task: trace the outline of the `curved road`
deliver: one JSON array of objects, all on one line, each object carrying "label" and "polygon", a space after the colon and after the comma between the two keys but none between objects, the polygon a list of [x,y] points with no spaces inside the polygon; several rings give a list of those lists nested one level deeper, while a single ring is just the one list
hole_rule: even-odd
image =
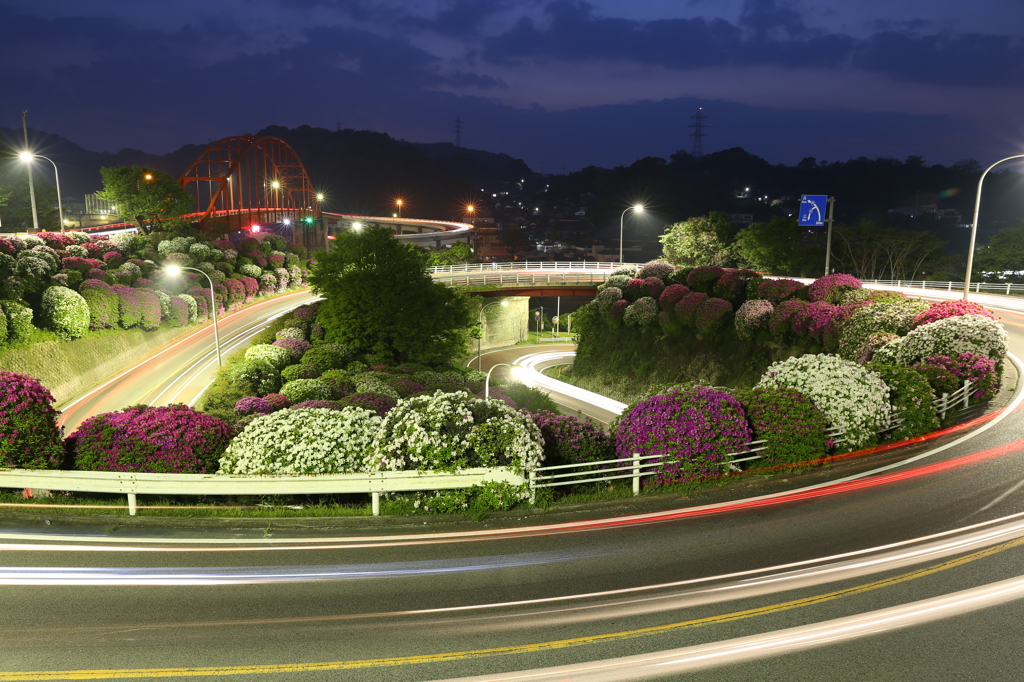
[{"label": "curved road", "polygon": [[[689,500],[668,495],[613,502],[594,513],[573,510],[497,518],[478,523],[425,524],[418,518],[290,527],[118,528],[6,521],[1,534],[0,583],[6,599],[0,680],[147,678],[333,680],[428,680],[477,676],[490,680],[696,679],[701,680],[1019,680],[1024,666],[1020,599],[1024,592],[1024,421],[1016,403],[976,426],[906,448],[839,463],[796,480],[742,485]],[[1014,351],[1024,356],[1024,315],[1004,313]]]}]

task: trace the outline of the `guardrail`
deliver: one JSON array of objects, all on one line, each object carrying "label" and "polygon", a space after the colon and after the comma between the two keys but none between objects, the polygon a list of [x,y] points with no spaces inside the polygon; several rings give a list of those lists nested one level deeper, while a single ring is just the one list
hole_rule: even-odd
[{"label": "guardrail", "polygon": [[136,515],[138,494],[172,495],[276,495],[299,494],[366,493],[372,494],[372,513],[379,516],[380,493],[466,488],[489,481],[520,485],[526,482],[525,478],[506,468],[471,468],[457,474],[429,471],[386,471],[352,474],[280,476],[243,476],[212,474],[170,474],[123,472],[31,470],[25,469],[0,469],[0,488],[56,490],[61,491],[123,494],[127,496],[129,515]]},{"label": "guardrail", "polygon": [[[528,474],[533,499],[537,489],[591,483],[630,478],[634,495],[639,495],[641,478],[654,475],[662,469],[664,455],[641,455],[634,453],[631,458],[539,467]],[[936,409],[943,420],[947,412],[959,406],[965,409],[971,396],[975,392],[972,382],[965,380],[960,388],[951,394],[945,392],[936,402]],[[741,471],[737,464],[763,458],[762,451],[767,448],[765,439],[745,443],[742,450],[724,455],[726,466],[733,471]],[[844,433],[839,427],[830,427],[825,434],[837,443],[845,442]],[[891,418],[885,427],[877,433],[881,434],[890,431],[900,425],[903,420]]]},{"label": "guardrail", "polygon": [[484,286],[495,285],[504,287],[525,286],[540,284],[564,285],[581,284],[596,284],[604,282],[608,276],[604,273],[596,272],[558,273],[554,272],[538,273],[526,273],[517,272],[506,274],[451,274],[445,273],[437,277],[438,280],[452,286]]},{"label": "guardrail", "polygon": [[[886,286],[939,290],[948,291],[964,291],[964,282],[944,281],[910,280],[872,280],[862,279],[862,284],[872,284]],[[988,292],[1008,295],[1015,294],[1024,295],[1024,284],[971,282],[970,291],[977,293]]]},{"label": "guardrail", "polygon": [[[575,261],[525,261],[520,262],[465,263],[447,266],[434,266],[426,269],[432,274],[499,271],[506,270],[567,270],[571,271],[592,270],[611,271],[625,265],[617,262]],[[639,267],[643,264],[625,264]]]}]

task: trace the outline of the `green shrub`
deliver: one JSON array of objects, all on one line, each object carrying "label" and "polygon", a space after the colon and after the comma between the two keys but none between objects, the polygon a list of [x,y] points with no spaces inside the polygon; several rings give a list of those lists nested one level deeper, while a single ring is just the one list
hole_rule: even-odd
[{"label": "green shrub", "polygon": [[865,367],[878,374],[890,389],[889,401],[892,407],[892,417],[904,420],[889,436],[894,440],[902,440],[922,435],[937,429],[940,425],[935,406],[933,392],[926,377],[916,370],[904,367],[871,363]]},{"label": "green shrub", "polygon": [[13,341],[26,340],[32,336],[35,328],[32,323],[33,314],[31,309],[20,302],[11,300],[0,300],[0,308],[6,317],[7,321],[8,339]]},{"label": "green shrub", "polygon": [[331,391],[331,400],[337,400],[355,393],[355,385],[349,373],[341,369],[334,369],[323,372],[319,378],[328,385]]},{"label": "green shrub", "polygon": [[288,382],[300,379],[314,379],[319,377],[322,373],[318,367],[310,364],[294,364],[284,368],[281,372],[281,377],[284,382]]},{"label": "green shrub", "polygon": [[313,365],[323,372],[329,370],[346,368],[352,360],[352,354],[349,348],[343,344],[331,343],[322,343],[307,350],[300,360],[301,364]]},{"label": "green shrub", "polygon": [[288,398],[291,404],[295,404],[311,400],[332,400],[332,394],[330,384],[319,379],[296,379],[283,384],[280,389],[280,393]]},{"label": "green shrub", "polygon": [[752,429],[754,440],[765,440],[764,449],[760,452],[762,458],[751,463],[750,468],[791,464],[813,461],[826,456],[828,449],[827,422],[825,417],[809,398],[796,390],[784,388],[738,390],[735,395],[742,405]]},{"label": "green shrub", "polygon": [[[843,326],[840,336],[838,354],[845,359],[854,359],[873,333],[891,333],[902,337],[909,332],[917,315],[928,308],[929,304],[923,301],[903,298],[878,301],[857,309]],[[864,290],[851,288],[851,292]]]},{"label": "green shrub", "polygon": [[235,366],[230,381],[246,396],[260,396],[277,392],[281,385],[281,376],[277,366],[265,357],[246,357]]},{"label": "green shrub", "polygon": [[518,409],[529,412],[536,412],[542,410],[554,413],[559,412],[559,406],[550,398],[548,394],[518,382],[509,382],[502,387],[502,392],[514,401]]},{"label": "green shrub", "polygon": [[287,349],[267,344],[253,344],[246,350],[245,355],[246,359],[253,360],[263,360],[267,362],[279,372],[290,364],[291,354]]}]

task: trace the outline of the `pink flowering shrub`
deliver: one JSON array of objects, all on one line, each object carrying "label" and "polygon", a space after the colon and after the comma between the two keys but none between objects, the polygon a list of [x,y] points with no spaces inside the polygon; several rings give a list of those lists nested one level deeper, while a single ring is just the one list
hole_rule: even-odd
[{"label": "pink flowering shrub", "polygon": [[79,292],[85,300],[89,308],[90,318],[90,329],[107,329],[117,327],[120,319],[120,301],[117,294],[110,285],[103,281],[96,279],[87,279],[79,286]]},{"label": "pink flowering shrub", "polygon": [[301,339],[287,338],[282,338],[274,341],[271,345],[287,349],[291,355],[291,362],[298,362],[311,347],[310,343]]},{"label": "pink flowering shrub", "polygon": [[11,256],[15,255],[15,248],[13,243],[9,240],[5,238],[0,237],[0,254]]},{"label": "pink flowering shrub", "polygon": [[358,407],[375,412],[379,416],[384,416],[397,405],[397,401],[386,395],[375,393],[356,393],[341,398],[338,402],[344,407]]},{"label": "pink flowering shrub", "polygon": [[268,264],[271,268],[279,268],[283,266],[285,262],[285,256],[275,254],[271,254],[266,257]]},{"label": "pink flowering shrub", "polygon": [[235,403],[234,410],[236,417],[242,417],[254,414],[268,414],[274,412],[275,410],[271,403],[262,398],[256,397],[245,397]]},{"label": "pink flowering shrub", "polygon": [[741,451],[752,436],[743,408],[732,395],[716,388],[698,386],[686,389],[679,388],[642,400],[623,414],[616,427],[616,452],[619,459],[630,459],[633,454],[661,456],[656,482],[662,484],[691,481],[723,474],[729,462],[728,454]]},{"label": "pink flowering shrub", "polygon": [[677,303],[686,295],[690,293],[690,289],[684,285],[678,284],[672,284],[664,289],[658,299],[659,305],[662,310],[673,311]]},{"label": "pink flowering shrub", "polygon": [[86,280],[93,279],[105,282],[110,285],[113,281],[111,276],[102,269],[92,268],[85,275]]},{"label": "pink flowering shrub", "polygon": [[772,335],[779,339],[789,339],[792,335],[792,319],[797,312],[809,305],[807,301],[796,299],[789,299],[781,302],[776,305],[769,319],[768,328]]},{"label": "pink flowering shrub", "polygon": [[629,306],[629,301],[626,299],[621,299],[614,302],[609,310],[608,317],[609,321],[614,324],[618,324],[622,322],[626,310]]},{"label": "pink flowering shrub", "polygon": [[708,298],[699,305],[694,316],[694,325],[698,337],[702,339],[714,338],[721,330],[733,325],[734,313],[732,304],[722,298]]},{"label": "pink flowering shrub", "polygon": [[712,293],[715,285],[725,272],[723,268],[716,266],[699,266],[690,271],[687,276],[686,283],[692,290],[705,293],[709,295]]},{"label": "pink flowering shrub", "polygon": [[608,434],[589,420],[569,415],[561,415],[545,410],[539,410],[529,415],[540,430],[544,441],[544,462],[547,466],[563,464],[606,461],[615,459],[614,443]]},{"label": "pink flowering shrub", "polygon": [[751,279],[758,277],[757,273],[748,269],[726,271],[719,279],[715,287],[715,294],[719,297],[737,305],[741,304],[746,300],[747,284]]},{"label": "pink flowering shrub", "polygon": [[638,298],[645,296],[644,289],[644,280],[638,278],[634,278],[627,281],[624,288],[625,298],[630,302],[634,301]]},{"label": "pink flowering shrub", "polygon": [[263,396],[262,399],[271,405],[275,411],[289,407],[290,401],[285,395],[277,393],[270,393]]},{"label": "pink flowering shrub", "polygon": [[857,289],[861,289],[862,285],[860,281],[851,275],[840,273],[836,273],[819,278],[812,283],[809,288],[808,297],[811,302],[823,301],[838,287],[851,287]]},{"label": "pink flowering shrub", "polygon": [[97,415],[84,421],[75,433],[75,467],[80,470],[167,473],[214,473],[218,467],[218,461],[234,435],[234,431],[227,423],[184,405],[177,404],[163,407],[133,406],[120,411]]},{"label": "pink flowering shrub", "polygon": [[663,280],[673,273],[675,268],[672,264],[662,260],[654,260],[643,265],[637,270],[636,277],[640,279],[645,279],[651,277],[659,278]]},{"label": "pink flowering shrub", "polygon": [[118,268],[124,261],[123,255],[115,251],[109,251],[103,255],[103,260],[107,268],[110,269]]},{"label": "pink flowering shrub", "polygon": [[685,327],[695,327],[695,317],[697,310],[703,302],[709,298],[706,293],[694,291],[682,297],[676,305],[674,309],[674,313],[677,321]]},{"label": "pink flowering shrub", "polygon": [[56,422],[59,413],[52,407],[54,400],[51,393],[36,379],[28,375],[0,370],[0,466],[36,469],[55,469],[60,467],[65,453],[62,433]]},{"label": "pink flowering shrub", "polygon": [[665,288],[665,284],[662,280],[656,277],[648,277],[643,279],[640,286],[641,296],[646,297],[650,297],[654,299],[658,299]]},{"label": "pink flowering shrub", "polygon": [[44,232],[34,235],[40,238],[50,247],[54,249],[61,249],[67,246],[72,245],[77,243],[73,236],[69,234],[60,232]]},{"label": "pink flowering shrub", "polygon": [[85,276],[93,267],[89,259],[76,256],[70,256],[62,259],[61,264],[64,269],[73,270],[80,272]]},{"label": "pink flowering shrub", "polygon": [[974,302],[958,300],[950,300],[936,303],[915,317],[912,324],[912,329],[946,318],[967,315],[979,315],[995,319],[995,315],[985,307]]},{"label": "pink flowering shrub", "polygon": [[114,284],[111,288],[118,298],[119,306],[119,324],[121,328],[127,329],[140,326],[142,322],[144,303],[142,297],[142,291],[123,284]]},{"label": "pink flowering shrub", "polygon": [[998,390],[996,365],[992,359],[982,354],[974,353],[962,353],[952,357],[943,355],[930,357],[915,365],[914,369],[924,375],[937,396],[943,393],[952,393],[960,388],[965,380],[972,381],[976,392],[972,399],[980,401],[988,400],[995,396]]},{"label": "pink flowering shrub", "polygon": [[244,276],[237,280],[243,285],[246,300],[250,299],[259,293],[259,283],[255,278]]},{"label": "pink flowering shrub", "polygon": [[241,281],[234,279],[225,279],[222,283],[227,292],[227,305],[230,307],[243,303],[246,297],[246,293],[245,288]]},{"label": "pink flowering shrub", "polygon": [[424,386],[410,379],[403,377],[396,377],[386,380],[386,384],[397,391],[400,398],[406,398],[416,394],[421,393],[425,390]]},{"label": "pink flowering shrub", "polygon": [[167,322],[170,327],[183,327],[188,325],[189,315],[188,305],[185,301],[177,297],[170,298],[170,313]]},{"label": "pink flowering shrub", "polygon": [[736,312],[734,322],[737,334],[742,339],[751,339],[758,330],[767,328],[769,320],[774,308],[770,301],[757,299],[753,299],[745,302]]},{"label": "pink flowering shrub", "polygon": [[776,279],[772,280],[765,280],[757,287],[756,298],[767,300],[776,305],[789,298],[804,287],[803,283],[790,279]]}]

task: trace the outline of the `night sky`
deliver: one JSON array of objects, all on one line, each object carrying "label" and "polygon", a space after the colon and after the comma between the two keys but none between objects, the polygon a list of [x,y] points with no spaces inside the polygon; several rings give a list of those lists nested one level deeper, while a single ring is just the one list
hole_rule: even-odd
[{"label": "night sky", "polygon": [[920,155],[930,164],[973,158],[985,164],[1024,150],[1024,3],[1019,0],[593,0],[154,0],[0,0],[0,125],[19,127],[21,111],[28,108],[30,127],[62,135],[92,151],[116,151],[126,146],[158,154],[272,125],[370,129],[415,142],[455,142],[455,117],[463,120],[462,145],[521,157],[536,171],[559,173],[592,165],[613,166],[693,148],[689,118],[702,106],[708,126],[704,153],[740,146],[775,163],[793,164],[810,155],[820,160]]}]

